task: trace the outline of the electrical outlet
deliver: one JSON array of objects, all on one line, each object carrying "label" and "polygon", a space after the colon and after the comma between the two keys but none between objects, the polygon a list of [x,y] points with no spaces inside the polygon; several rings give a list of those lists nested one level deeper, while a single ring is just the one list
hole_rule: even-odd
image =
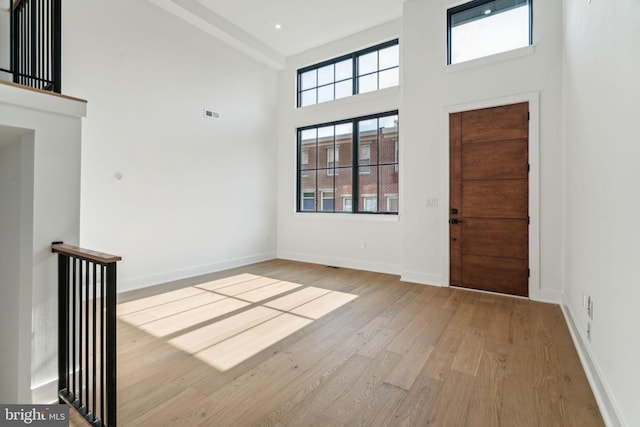
[{"label": "electrical outlet", "polygon": [[365,249],[367,247],[367,243],[366,241],[362,241],[361,244],[361,249]]}]

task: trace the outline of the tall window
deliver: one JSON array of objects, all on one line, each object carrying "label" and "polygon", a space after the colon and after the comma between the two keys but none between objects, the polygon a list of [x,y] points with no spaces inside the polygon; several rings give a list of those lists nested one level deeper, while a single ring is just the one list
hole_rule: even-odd
[{"label": "tall window", "polygon": [[396,111],[298,129],[297,203],[297,211],[304,212],[381,213],[392,214],[398,213],[398,113]]},{"label": "tall window", "polygon": [[297,95],[297,107],[303,107],[346,97],[361,93],[374,91],[399,85],[399,50],[398,39],[389,42],[298,70]]},{"label": "tall window", "polygon": [[448,26],[448,64],[453,64],[527,46],[532,44],[532,0],[475,0],[447,10]]}]

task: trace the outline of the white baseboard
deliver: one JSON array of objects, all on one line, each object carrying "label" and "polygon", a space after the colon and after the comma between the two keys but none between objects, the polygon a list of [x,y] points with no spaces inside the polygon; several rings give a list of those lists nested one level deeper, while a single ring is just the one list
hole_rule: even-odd
[{"label": "white baseboard", "polygon": [[400,275],[400,270],[399,266],[392,264],[368,261],[366,260],[350,259],[339,257],[330,257],[311,254],[290,252],[278,252],[278,258],[281,259],[324,265],[368,271],[396,275]]},{"label": "white baseboard", "polygon": [[562,305],[562,293],[558,291],[551,290],[545,289],[533,289],[529,288],[529,299],[540,302],[550,303],[558,305]]},{"label": "white baseboard", "polygon": [[566,296],[560,305],[582,365],[598,405],[601,415],[607,427],[619,427],[624,426],[614,403],[610,398],[610,394],[607,386],[599,372],[599,370],[595,364],[588,348],[584,343],[574,320],[573,314],[567,303]]},{"label": "white baseboard", "polygon": [[118,288],[117,292],[120,293],[173,281],[234,268],[273,259],[277,256],[274,251],[250,256],[221,261],[215,263],[176,270],[144,276],[135,277],[118,281]]},{"label": "white baseboard", "polygon": [[31,403],[36,404],[53,404],[58,403],[58,379],[57,377],[48,381],[37,386],[33,386],[31,389]]},{"label": "white baseboard", "polygon": [[444,287],[443,281],[443,277],[440,275],[433,275],[421,273],[419,272],[403,271],[401,277],[401,281],[420,284],[433,286]]}]

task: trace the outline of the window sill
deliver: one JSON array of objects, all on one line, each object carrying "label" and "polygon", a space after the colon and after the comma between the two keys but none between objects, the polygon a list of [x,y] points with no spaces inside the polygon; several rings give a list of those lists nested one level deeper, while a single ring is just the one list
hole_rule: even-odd
[{"label": "window sill", "polygon": [[361,221],[384,222],[399,222],[399,215],[391,214],[365,214],[337,213],[295,212],[295,216],[300,218],[321,220],[340,221]]},{"label": "window sill", "polygon": [[479,58],[454,64],[450,64],[446,66],[447,72],[451,73],[483,66],[501,62],[521,57],[532,55],[535,51],[535,45],[530,45],[524,47]]}]

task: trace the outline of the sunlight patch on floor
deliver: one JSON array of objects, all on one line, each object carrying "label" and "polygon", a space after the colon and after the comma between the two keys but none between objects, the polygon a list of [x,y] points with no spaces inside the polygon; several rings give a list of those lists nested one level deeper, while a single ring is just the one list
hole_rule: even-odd
[{"label": "sunlight patch on floor", "polygon": [[310,324],[312,320],[297,316],[284,313],[273,319],[267,321],[197,353],[194,354],[200,360],[221,371],[225,371],[248,359],[263,350]]},{"label": "sunlight patch on floor", "polygon": [[120,319],[159,338],[166,338],[169,344],[192,355],[220,371],[226,371],[356,298],[356,295],[248,274],[242,274],[125,303],[118,305],[118,315]]}]

